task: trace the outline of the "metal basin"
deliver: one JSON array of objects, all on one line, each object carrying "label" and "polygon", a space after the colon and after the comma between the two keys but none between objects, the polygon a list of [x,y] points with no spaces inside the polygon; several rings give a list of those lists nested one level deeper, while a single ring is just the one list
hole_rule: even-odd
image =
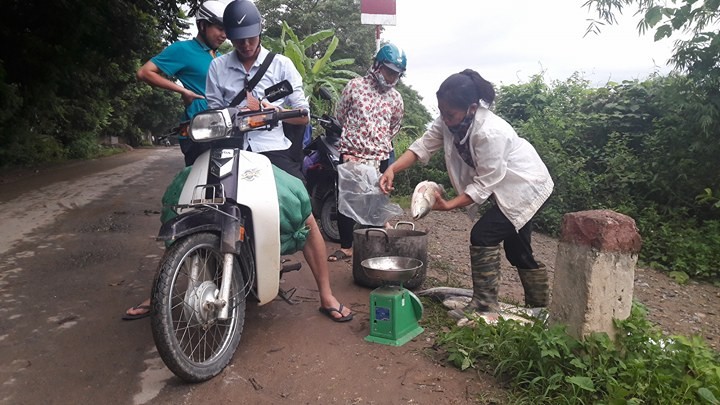
[{"label": "metal basin", "polygon": [[[356,284],[366,287],[375,288],[383,284],[380,280],[367,276],[361,264],[364,260],[377,257],[390,256],[398,256],[419,259],[423,264],[412,279],[402,283],[404,287],[411,290],[419,287],[425,281],[428,264],[427,248],[428,242],[428,233],[415,230],[413,223],[405,222],[397,222],[395,229],[383,229],[379,228],[359,229],[354,231],[352,266],[353,279]],[[401,225],[410,225],[413,229],[397,229]]]},{"label": "metal basin", "polygon": [[413,258],[397,256],[384,256],[367,259],[362,261],[361,265],[367,277],[387,283],[398,283],[407,281],[413,278],[418,270],[423,266],[423,261]]}]

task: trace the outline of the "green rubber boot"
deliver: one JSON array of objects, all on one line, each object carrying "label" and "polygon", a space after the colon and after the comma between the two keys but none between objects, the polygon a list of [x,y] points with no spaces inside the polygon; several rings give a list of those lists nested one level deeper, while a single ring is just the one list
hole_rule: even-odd
[{"label": "green rubber boot", "polygon": [[463,319],[468,313],[483,312],[498,312],[499,308],[498,298],[498,294],[500,278],[500,245],[491,247],[471,246],[470,251],[471,266],[473,285],[473,297],[469,304],[462,309],[457,309],[448,311],[448,315],[456,319]]},{"label": "green rubber boot", "polygon": [[547,307],[549,300],[549,286],[547,270],[545,265],[538,261],[538,269],[518,269],[519,275],[524,289],[525,299],[525,305],[532,308],[541,307]]}]

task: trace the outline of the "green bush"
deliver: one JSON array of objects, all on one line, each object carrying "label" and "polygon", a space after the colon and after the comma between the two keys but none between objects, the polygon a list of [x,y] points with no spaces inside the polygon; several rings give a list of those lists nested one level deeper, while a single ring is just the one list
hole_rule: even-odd
[{"label": "green bush", "polygon": [[700,337],[664,336],[646,318],[646,311],[641,304],[634,303],[631,318],[617,323],[618,331],[614,342],[605,334],[594,334],[580,340],[569,336],[561,325],[548,328],[540,322],[533,324],[521,324],[511,320],[500,320],[497,325],[489,326],[480,319],[474,327],[456,327],[440,335],[439,342],[447,351],[451,362],[461,369],[473,367],[484,369],[510,382],[518,403],[549,404],[717,404],[720,397],[720,355],[706,346]]},{"label": "green bush", "polygon": [[68,146],[68,157],[72,159],[81,159],[88,158],[94,156],[98,154],[100,150],[100,146],[98,142],[92,135],[76,139]]},{"label": "green bush", "polygon": [[526,84],[500,87],[495,107],[496,112],[510,121],[520,135],[532,143],[548,167],[555,182],[554,193],[537,216],[536,224],[546,232],[557,235],[564,213],[594,209],[610,209],[629,215],[637,221],[644,244],[640,256],[641,260],[657,268],[683,272],[695,277],[719,278],[720,274],[717,223],[720,219],[720,207],[716,206],[712,191],[720,188],[720,146],[713,137],[720,128],[719,115],[702,85],[681,76],[672,75],[667,77],[654,77],[642,82],[608,83],[605,87],[591,88],[575,75],[566,81],[546,85],[538,75]]},{"label": "green bush", "polygon": [[0,148],[0,160],[3,166],[31,166],[40,162],[54,162],[59,161],[67,157],[67,152],[59,142],[57,138],[45,135],[37,135],[30,132],[20,131],[25,136],[18,136],[14,141]]}]

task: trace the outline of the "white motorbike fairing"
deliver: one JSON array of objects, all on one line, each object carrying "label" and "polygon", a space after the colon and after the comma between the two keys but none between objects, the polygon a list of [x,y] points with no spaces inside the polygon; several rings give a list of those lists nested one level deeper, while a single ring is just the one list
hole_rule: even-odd
[{"label": "white motorbike fairing", "polygon": [[[260,305],[270,302],[277,296],[279,290],[280,266],[279,204],[273,169],[268,158],[260,154],[244,151],[238,151],[239,168],[237,182],[237,203],[248,208],[250,212],[253,232],[250,236],[253,240],[255,252],[257,295]],[[179,204],[191,204],[197,187],[207,184],[210,154],[209,150],[197,158],[185,183],[179,199]],[[234,151],[229,149],[222,152],[232,153]]]}]

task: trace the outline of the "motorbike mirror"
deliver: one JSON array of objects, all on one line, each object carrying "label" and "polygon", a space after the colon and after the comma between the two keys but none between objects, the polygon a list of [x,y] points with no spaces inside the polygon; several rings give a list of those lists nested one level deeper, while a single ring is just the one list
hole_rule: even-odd
[{"label": "motorbike mirror", "polygon": [[324,99],[329,101],[332,100],[332,95],[328,89],[324,87],[320,87],[319,92],[320,98]]},{"label": "motorbike mirror", "polygon": [[291,84],[286,80],[281,81],[281,82],[269,87],[265,91],[265,99],[270,102],[276,101],[293,93],[293,89]]}]

